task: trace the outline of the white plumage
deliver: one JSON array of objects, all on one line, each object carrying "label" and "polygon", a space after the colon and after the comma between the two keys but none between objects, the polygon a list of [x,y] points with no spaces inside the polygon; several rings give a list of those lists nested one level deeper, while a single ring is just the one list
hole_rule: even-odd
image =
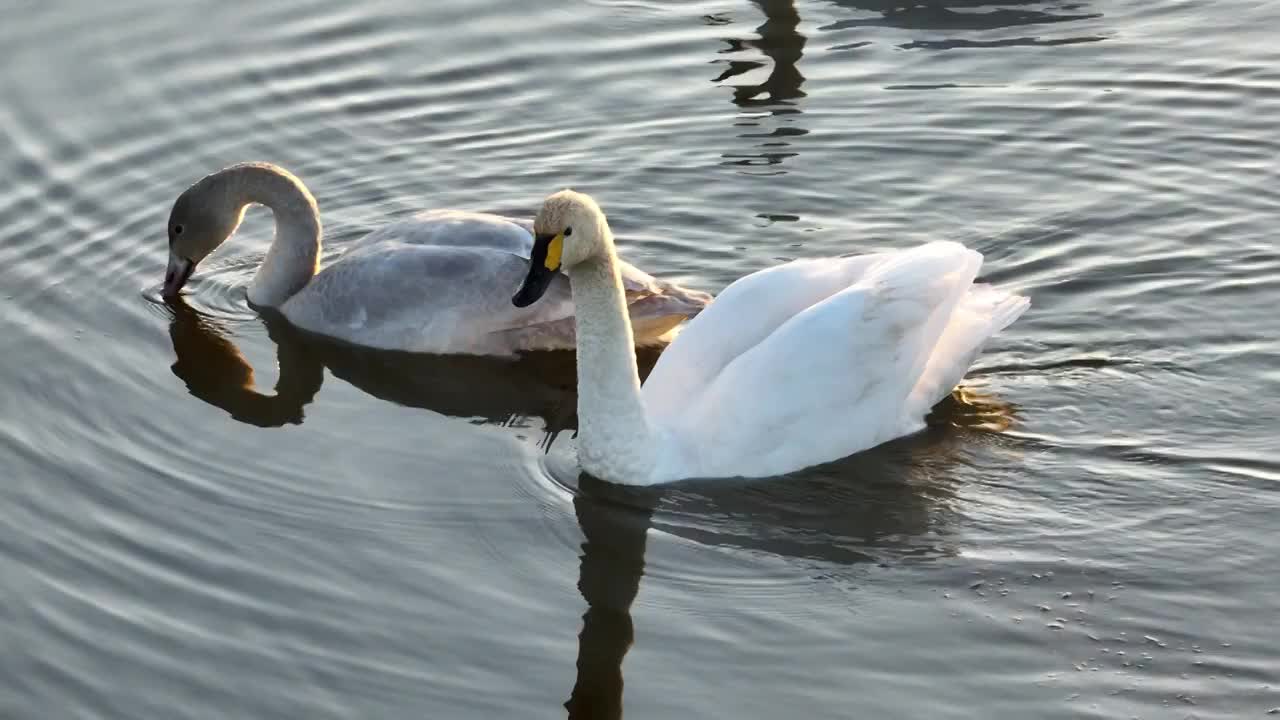
[{"label": "white plumage", "polygon": [[602,213],[590,197],[566,190],[549,197],[534,224],[542,238],[558,232],[578,311],[579,407],[579,461],[585,470],[605,480],[642,486],[692,477],[773,476],[841,458],[923,428],[925,414],[957,385],[988,339],[1023,314],[1029,299],[974,282],[982,262],[981,254],[953,242],[933,242],[906,250],[849,257],[801,260],[753,273],[734,282],[688,325],[665,351],[641,388],[631,353],[612,239]]},{"label": "white plumage", "polygon": [[902,251],[851,257],[796,261],[745,276],[730,286],[667,348],[643,386],[642,395],[650,424],[671,440],[656,464],[655,480],[700,476],[770,476],[837,459],[923,428],[925,414],[957,385],[986,341],[1014,320],[1030,305],[1028,299],[974,283],[983,256],[953,242],[937,242]]}]

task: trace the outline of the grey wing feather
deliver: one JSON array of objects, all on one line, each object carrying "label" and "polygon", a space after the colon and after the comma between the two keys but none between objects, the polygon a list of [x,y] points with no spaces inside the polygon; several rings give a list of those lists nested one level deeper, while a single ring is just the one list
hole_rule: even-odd
[{"label": "grey wing feather", "polygon": [[454,347],[476,346],[487,352],[511,352],[511,348],[484,348],[487,336],[517,328],[554,322],[572,316],[573,304],[567,277],[557,277],[540,301],[526,308],[516,308],[510,300],[527,271],[527,262],[513,254],[481,248],[444,247],[386,242],[346,254],[341,261],[322,270],[308,285],[285,305],[284,312],[299,326],[342,336],[367,346],[423,351],[446,351]]},{"label": "grey wing feather", "polygon": [[[557,275],[540,300],[527,308],[515,308],[510,298],[526,275],[533,242],[530,222],[500,216],[452,210],[431,210],[388,225],[354,243],[281,308],[296,325],[367,346],[429,352],[467,351],[502,354],[524,349],[572,348],[575,342],[572,295],[567,275]],[[710,300],[710,296],[657,279],[623,261],[620,268],[638,343],[659,342],[672,327],[697,314]]]},{"label": "grey wing feather", "polygon": [[[369,248],[380,243],[391,241],[402,244],[445,247],[482,248],[512,253],[526,260],[531,256],[533,241],[533,221],[491,214],[456,210],[437,210],[422,211],[407,219],[389,224],[371,233],[352,245],[347,253]],[[643,296],[661,294],[672,285],[657,279],[627,262],[620,260],[620,269],[625,291],[630,295]]]},{"label": "grey wing feather", "polygon": [[350,246],[349,253],[389,241],[407,245],[427,245],[441,247],[483,248],[516,254],[528,259],[532,246],[532,223],[492,214],[455,210],[429,210],[415,214],[409,218],[388,224],[370,233]]}]

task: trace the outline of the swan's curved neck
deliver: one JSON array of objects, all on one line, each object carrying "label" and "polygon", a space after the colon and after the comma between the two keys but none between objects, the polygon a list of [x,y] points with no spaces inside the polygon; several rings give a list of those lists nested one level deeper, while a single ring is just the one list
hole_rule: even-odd
[{"label": "swan's curved neck", "polygon": [[606,226],[606,253],[569,268],[576,317],[578,378],[579,462],[591,474],[609,481],[634,484],[648,477],[654,468],[653,439],[643,405],[632,332],[621,279]]},{"label": "swan's curved neck", "polygon": [[317,272],[321,249],[321,224],[315,199],[299,179],[281,168],[269,164],[251,163],[233,167],[231,188],[241,213],[245,206],[256,202],[273,210],[276,227],[274,240],[248,291],[250,303],[261,306],[277,307],[302,289]]}]

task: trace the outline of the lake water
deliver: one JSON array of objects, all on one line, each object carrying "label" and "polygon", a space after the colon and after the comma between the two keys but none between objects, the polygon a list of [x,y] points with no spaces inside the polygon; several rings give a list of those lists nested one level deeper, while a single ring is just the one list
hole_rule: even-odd
[{"label": "lake water", "polygon": [[[1259,2],[758,0],[754,2],[294,0],[261,4],[7,1],[0,44],[0,718],[555,718],[1025,718],[1249,718],[1280,706],[1280,319],[1280,43],[1280,4]],[[197,274],[179,307],[154,301],[166,261],[165,221],[174,196],[201,175],[240,160],[273,160],[303,177],[324,213],[328,257],[387,220],[433,206],[532,214],[543,195],[568,185],[595,194],[610,215],[624,256],[649,271],[707,291],[785,259],[898,248],[941,237],[961,240],[986,254],[985,277],[1031,295],[1033,308],[994,342],[926,432],[827,466],[772,480],[687,483],[637,494],[578,477],[571,464],[574,368],[568,352],[516,362],[366,352],[303,336],[247,307],[245,289],[271,238],[271,214],[261,210]]]}]

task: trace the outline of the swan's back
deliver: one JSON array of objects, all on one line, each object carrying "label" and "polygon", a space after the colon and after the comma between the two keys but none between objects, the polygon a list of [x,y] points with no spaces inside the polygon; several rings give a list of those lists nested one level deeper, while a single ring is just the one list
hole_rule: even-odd
[{"label": "swan's back", "polygon": [[382,226],[352,244],[347,253],[355,253],[389,241],[398,244],[443,247],[479,248],[510,253],[527,258],[532,248],[532,226],[529,222],[492,214],[448,209],[437,209],[419,212],[405,219]]},{"label": "swan's back", "polygon": [[646,411],[679,449],[680,457],[663,459],[671,476],[758,476],[778,474],[843,457],[923,427],[923,415],[960,380],[972,359],[990,336],[1014,320],[1027,306],[1026,299],[973,283],[982,262],[981,254],[950,242],[937,242],[900,252],[784,265],[743,279],[727,290],[685,330],[659,361],[644,387]]},{"label": "swan's back", "polygon": [[[525,308],[515,307],[509,299],[526,274],[533,243],[530,223],[502,216],[455,210],[430,210],[387,225],[358,240],[280,308],[287,318],[302,328],[365,346],[419,352],[458,352],[504,355],[523,350],[573,348],[576,339],[572,295],[567,275],[556,275],[540,302]],[[665,343],[671,328],[698,313],[710,300],[710,296],[663,281],[624,262],[619,264],[639,345]]]},{"label": "swan's back", "polygon": [[282,309],[297,326],[366,346],[420,352],[474,351],[489,354],[508,354],[513,348],[491,347],[488,336],[515,327],[551,323],[573,316],[573,304],[567,280],[554,281],[545,307],[515,308],[501,289],[517,284],[527,270],[527,262],[515,255],[488,249],[383,243],[352,252],[320,273]]}]

